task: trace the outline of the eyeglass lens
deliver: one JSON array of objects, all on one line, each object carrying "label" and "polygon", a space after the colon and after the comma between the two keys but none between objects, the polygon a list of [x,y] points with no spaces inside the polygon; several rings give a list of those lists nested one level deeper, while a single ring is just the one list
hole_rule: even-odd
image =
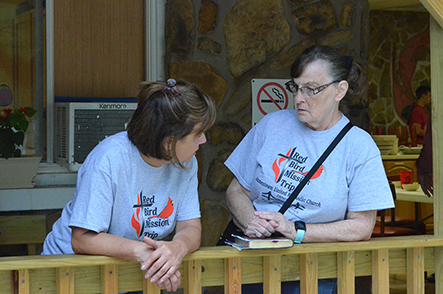
[{"label": "eyeglass lens", "polygon": [[286,83],[285,84],[288,91],[294,94],[296,94],[299,90],[301,94],[306,95],[310,97],[314,95],[314,90],[316,89],[312,89],[308,87],[300,87],[292,80],[291,80]]},{"label": "eyeglass lens", "polygon": [[299,90],[301,94],[305,95],[305,94],[309,97],[311,97],[321,92],[329,86],[334,83],[339,82],[338,80],[330,82],[330,83],[322,85],[314,89],[307,87],[300,87],[292,80],[289,81],[285,83],[287,90],[294,94],[296,94]]}]

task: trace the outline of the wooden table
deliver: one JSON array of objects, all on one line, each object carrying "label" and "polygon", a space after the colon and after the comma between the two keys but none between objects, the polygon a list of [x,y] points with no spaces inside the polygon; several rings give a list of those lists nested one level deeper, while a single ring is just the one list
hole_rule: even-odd
[{"label": "wooden table", "polygon": [[401,188],[396,188],[396,193],[397,201],[403,201],[414,202],[415,208],[415,218],[414,227],[418,230],[421,225],[427,220],[433,217],[433,213],[426,215],[420,219],[420,210],[419,203],[428,203],[433,204],[434,198],[426,196],[420,186],[419,189],[415,191],[407,191]]},{"label": "wooden table", "polygon": [[396,192],[397,200],[403,201],[407,201],[419,203],[433,203],[434,199],[433,197],[429,197],[425,195],[420,186],[419,189],[415,191],[407,191],[404,189],[400,188],[396,188]]}]

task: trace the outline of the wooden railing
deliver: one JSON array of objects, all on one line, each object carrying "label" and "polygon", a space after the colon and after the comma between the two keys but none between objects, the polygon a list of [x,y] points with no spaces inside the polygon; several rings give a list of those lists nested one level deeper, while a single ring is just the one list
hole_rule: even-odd
[{"label": "wooden railing", "polygon": [[[338,293],[355,293],[355,276],[372,276],[373,286],[373,293],[389,293],[389,274],[407,274],[407,293],[424,293],[424,272],[433,273],[436,266],[434,255],[436,248],[443,247],[443,239],[430,235],[404,237],[380,238],[362,242],[303,244],[288,249],[248,250],[239,251],[230,247],[205,247],[185,257],[181,268],[182,284],[186,293],[202,293],[202,287],[224,286],[226,293],[240,293],[242,283],[263,283],[265,293],[280,293],[280,281],[300,280],[302,293],[317,293],[317,279],[337,277],[338,285]],[[6,257],[0,258],[0,293],[100,293],[113,293],[142,290],[148,294],[160,293],[160,288],[144,279],[139,264],[102,256],[59,255],[55,256],[38,256]]]}]

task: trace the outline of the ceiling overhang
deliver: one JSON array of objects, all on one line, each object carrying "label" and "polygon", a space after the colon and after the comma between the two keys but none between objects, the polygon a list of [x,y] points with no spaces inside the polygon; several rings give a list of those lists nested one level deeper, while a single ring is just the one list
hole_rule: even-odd
[{"label": "ceiling overhang", "polygon": [[420,0],[369,0],[370,9],[373,10],[380,10],[403,11],[408,11],[425,10],[425,9],[421,3]]},{"label": "ceiling overhang", "polygon": [[443,2],[440,0],[420,0],[421,3],[440,26],[441,27],[443,28]]},{"label": "ceiling overhang", "polygon": [[370,10],[377,10],[400,11],[426,11],[436,20],[439,25],[443,28],[443,2],[440,0],[368,0],[370,8]]}]

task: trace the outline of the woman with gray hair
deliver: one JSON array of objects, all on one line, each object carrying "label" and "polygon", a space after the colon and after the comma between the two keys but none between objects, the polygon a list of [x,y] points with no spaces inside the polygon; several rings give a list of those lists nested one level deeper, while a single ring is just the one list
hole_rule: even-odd
[{"label": "woman with gray hair", "polygon": [[[374,227],[377,210],[389,208],[394,206],[391,193],[382,163],[380,152],[370,135],[360,128],[353,126],[313,175],[283,215],[278,211],[334,139],[350,121],[339,109],[340,101],[349,95],[360,95],[363,86],[361,68],[348,56],[344,56],[336,49],[326,46],[315,46],[305,50],[295,61],[291,68],[291,80],[286,83],[287,89],[294,94],[294,110],[283,110],[268,114],[247,134],[224,164],[236,175],[227,190],[227,205],[235,224],[247,237],[264,238],[276,233],[291,239],[296,243],[351,241],[369,240]],[[336,279],[319,281],[319,293],[335,293]],[[282,293],[299,293],[299,282],[282,282]],[[262,293],[261,285],[243,285],[245,293]]]}]

